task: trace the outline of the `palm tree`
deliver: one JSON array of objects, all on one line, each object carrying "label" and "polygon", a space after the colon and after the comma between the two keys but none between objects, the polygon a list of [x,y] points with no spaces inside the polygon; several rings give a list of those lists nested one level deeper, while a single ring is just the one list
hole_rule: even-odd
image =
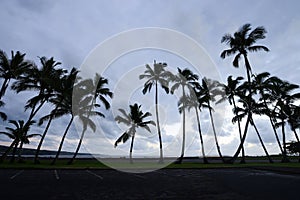
[{"label": "palm tree", "polygon": [[160,126],[159,117],[158,112],[159,114],[158,107],[158,84],[160,84],[167,94],[169,93],[169,89],[168,84],[169,86],[169,80],[171,76],[171,72],[165,70],[168,64],[164,63],[159,63],[157,64],[155,60],[153,70],[147,63],[146,65],[146,69],[143,74],[139,75],[139,79],[142,79],[146,78],[147,80],[142,91],[144,95],[148,92],[150,92],[152,87],[155,86],[155,98],[156,118],[157,130],[159,139],[160,151],[160,158],[159,162],[163,164],[163,159],[162,140]]},{"label": "palm tree", "polygon": [[[268,97],[273,100],[273,101],[275,105],[272,113],[274,117],[275,122],[275,126],[279,127],[280,125],[281,127],[283,147],[283,157],[282,162],[289,162],[287,155],[286,139],[285,126],[291,112],[291,107],[293,107],[293,103],[300,98],[300,93],[297,93],[291,94],[293,90],[294,90],[300,87],[299,86],[294,84],[292,84],[286,81],[283,81],[279,79],[273,79],[271,87],[271,93]],[[279,119],[279,123],[277,120],[275,119]]]},{"label": "palm tree", "polygon": [[[54,90],[49,86],[51,86],[50,82],[60,79],[67,70],[59,69],[54,69],[62,63],[55,61],[53,57],[49,59],[43,57],[40,58],[41,66],[40,70],[34,63],[29,71],[25,72],[23,76],[19,77],[18,80],[13,83],[12,87],[17,93],[30,90],[31,91],[38,91],[37,95],[28,100],[25,106],[25,110],[31,109],[28,119],[26,124],[30,122],[42,107],[54,94]],[[19,151],[19,158],[23,152]],[[23,144],[21,140],[21,148]]]},{"label": "palm tree", "polygon": [[60,105],[64,99],[67,94],[68,91],[72,91],[76,78],[76,76],[79,81],[80,77],[77,77],[78,72],[79,72],[76,68],[72,68],[69,74],[65,75],[61,78],[57,77],[57,79],[50,82],[49,81],[50,87],[54,90],[54,94],[53,96],[49,98],[49,102],[53,104],[55,106],[54,110],[51,111],[51,113],[45,116],[40,119],[38,125],[42,125],[45,120],[48,119],[48,121],[41,138],[39,143],[35,154],[34,163],[39,163],[39,158],[38,160],[39,153],[46,135],[49,129],[50,125],[52,121],[55,117],[56,116],[55,114],[59,108]]},{"label": "palm tree", "polygon": [[[181,87],[182,93],[182,98],[185,99],[186,99],[187,91],[188,93],[193,92],[195,87],[198,87],[198,81],[197,83],[198,77],[199,76],[195,74],[194,75],[192,71],[186,68],[187,69],[181,70],[179,67],[177,75],[173,76],[172,75],[171,81],[174,83],[172,87],[171,88],[171,94],[174,94],[175,90],[176,90],[180,87]],[[183,107],[184,109],[182,110],[183,124],[183,132],[182,147],[181,154],[178,160],[177,159],[177,163],[182,163],[182,160],[184,156],[185,146],[185,101],[183,101]],[[187,89],[188,91],[185,90]]]},{"label": "palm tree", "polygon": [[13,149],[12,156],[10,162],[14,162],[16,152],[20,142],[27,144],[29,143],[29,139],[36,136],[40,136],[40,134],[31,134],[27,135],[27,133],[30,129],[30,126],[35,123],[35,121],[31,121],[27,124],[25,124],[23,120],[17,120],[19,121],[13,120],[9,120],[9,124],[10,123],[15,126],[15,128],[7,127],[6,128],[7,131],[6,132],[4,131],[0,132],[0,134],[3,134],[7,136],[13,140],[11,144],[7,150],[3,154],[1,157],[0,161],[3,162],[9,152]]},{"label": "palm tree", "polygon": [[223,51],[220,56],[224,59],[225,57],[230,56],[236,54],[234,59],[233,62],[233,66],[235,67],[239,67],[239,61],[242,55],[244,57],[244,61],[246,69],[247,77],[249,83],[251,80],[251,76],[252,72],[250,64],[247,56],[249,51],[250,52],[254,52],[262,50],[266,51],[270,50],[266,47],[262,45],[254,45],[258,40],[263,39],[264,39],[267,32],[263,26],[260,26],[256,28],[249,33],[251,29],[251,25],[249,24],[244,24],[238,31],[233,34],[233,36],[230,34],[226,34],[222,37],[221,42],[221,43],[225,42],[230,48],[226,50]]},{"label": "palm tree", "polygon": [[129,128],[129,129],[120,136],[115,143],[115,148],[121,141],[124,143],[132,136],[131,141],[130,152],[129,157],[130,155],[130,163],[133,163],[132,157],[133,145],[137,127],[138,128],[143,128],[148,131],[151,132],[151,131],[148,125],[150,125],[150,124],[155,126],[155,122],[150,120],[144,122],[145,118],[152,116],[151,113],[147,112],[144,113],[141,109],[141,105],[138,105],[136,102],[134,105],[130,105],[130,110],[128,114],[124,109],[119,109],[119,110],[122,115],[118,115],[115,119],[118,123],[122,123],[130,127]]},{"label": "palm tree", "polygon": [[108,84],[108,80],[96,73],[94,80],[89,79],[85,81],[80,81],[82,82],[78,83],[77,87],[81,87],[84,89],[82,90],[87,90],[87,95],[91,95],[93,97],[88,111],[87,114],[81,116],[80,118],[83,119],[83,128],[79,142],[75,152],[72,158],[69,162],[69,164],[72,164],[77,155],[79,151],[85,134],[87,129],[87,125],[88,125],[93,128],[93,121],[89,118],[91,114],[92,115],[97,115],[101,117],[105,117],[104,113],[94,111],[92,112],[93,108],[99,106],[96,103],[97,98],[104,106],[107,111],[110,107],[110,105],[107,99],[107,97],[111,98],[113,97],[113,93],[105,86]]},{"label": "palm tree", "polygon": [[223,163],[225,163],[225,161],[222,155],[218,141],[217,137],[217,133],[216,133],[214,121],[212,113],[213,110],[211,106],[211,102],[215,101],[215,97],[218,95],[221,95],[222,92],[219,87],[220,85],[220,83],[216,81],[204,77],[202,80],[202,84],[199,86],[200,92],[200,97],[204,103],[205,102],[207,105],[207,107],[209,111],[210,119],[213,130],[215,142],[216,143],[217,151]]},{"label": "palm tree", "polygon": [[[204,144],[202,132],[201,127],[199,112],[199,110],[200,112],[202,107],[206,107],[208,106],[204,104],[206,103],[202,101],[200,93],[196,91],[196,89],[193,90],[195,91],[188,95],[187,96],[185,100],[182,96],[180,99],[178,103],[179,108],[179,112],[182,113],[183,110],[186,109],[189,111],[192,109],[196,110],[195,111],[197,122],[199,136],[200,140],[200,144],[202,153],[203,161],[206,164],[208,164],[208,161],[205,154]],[[184,106],[186,107],[183,107]]]},{"label": "palm tree", "polygon": [[[232,105],[233,105],[233,110],[236,110],[237,106],[235,97],[240,95],[239,94],[241,89],[239,86],[240,81],[243,80],[243,77],[238,77],[235,79],[233,79],[231,75],[227,79],[227,84],[221,84],[221,88],[222,87],[225,94],[216,104],[223,102],[224,100],[228,100],[229,104]],[[242,132],[241,128],[240,119],[239,118],[237,119],[239,134],[240,140],[242,140]],[[242,158],[240,163],[245,163],[245,155],[244,146],[242,146]]]},{"label": "palm tree", "polygon": [[29,61],[25,61],[25,54],[21,54],[18,50],[16,54],[15,55],[13,51],[11,51],[11,59],[9,59],[4,51],[0,50],[0,78],[3,78],[4,80],[1,87],[0,92],[0,100],[4,95],[11,79],[18,79],[20,75],[27,71],[31,67],[31,63]]},{"label": "palm tree", "polygon": [[253,118],[253,114],[257,114],[261,115],[263,113],[261,105],[256,103],[254,99],[250,96],[252,95],[248,95],[243,97],[238,101],[242,103],[243,107],[237,107],[234,112],[235,112],[236,116],[234,117],[232,121],[235,122],[238,120],[242,120],[247,115],[247,119],[245,127],[243,137],[242,135],[242,140],[238,149],[238,150],[233,157],[231,161],[234,162],[238,155],[245,140],[247,133],[249,124],[253,126],[261,144],[264,151],[270,163],[274,163],[273,162],[265,146],[257,127],[255,123]]},{"label": "palm tree", "polygon": [[270,122],[276,139],[281,152],[283,155],[283,150],[277,133],[275,125],[273,121],[272,116],[270,113],[272,113],[268,106],[268,104],[272,103],[272,101],[268,102],[267,103],[268,98],[266,97],[270,95],[265,94],[271,91],[270,90],[272,86],[272,82],[274,79],[274,77],[268,77],[271,75],[267,72],[265,72],[252,76],[254,77],[253,84],[254,91],[258,91],[258,92],[260,96],[260,101],[262,101],[262,104],[264,108],[264,114],[268,116]]}]

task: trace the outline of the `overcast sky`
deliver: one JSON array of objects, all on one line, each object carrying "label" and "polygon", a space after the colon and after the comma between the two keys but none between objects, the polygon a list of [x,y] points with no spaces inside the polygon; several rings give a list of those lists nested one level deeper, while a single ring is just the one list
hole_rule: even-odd
[{"label": "overcast sky", "polygon": [[[109,38],[122,32],[134,29],[148,27],[155,27],[176,31],[194,40],[203,48],[203,56],[207,56],[211,59],[207,66],[214,65],[220,81],[225,81],[228,75],[245,76],[245,70],[242,65],[239,69],[232,67],[232,57],[221,60],[220,53],[228,47],[220,43],[222,36],[226,33],[234,33],[242,24],[251,23],[253,27],[264,26],[268,32],[265,39],[258,42],[270,48],[270,52],[250,53],[249,58],[254,74],[267,71],[293,83],[300,84],[300,42],[298,38],[300,33],[300,3],[296,0],[281,1],[277,0],[230,1],[182,1],[178,0],[136,1],[131,0],[107,1],[66,1],[5,0],[0,2],[0,20],[1,27],[0,36],[0,48],[9,54],[11,50],[26,53],[26,58],[38,62],[38,56],[54,57],[58,61],[62,62],[62,67],[69,69],[73,67],[79,68],[97,46]],[[177,55],[157,49],[142,49],[121,55],[108,66],[104,66],[107,70],[104,74],[110,81],[110,87],[117,95],[113,102],[112,112],[107,113],[107,117],[98,122],[99,133],[88,133],[82,151],[115,155],[128,155],[129,144],[121,144],[117,149],[113,149],[113,143],[122,132],[125,127],[117,126],[113,119],[119,107],[126,109],[129,103],[140,102],[145,110],[154,111],[153,102],[153,92],[144,96],[140,93],[144,82],[132,76],[142,72],[146,63],[152,64],[154,59],[158,61],[167,62],[171,71],[178,67],[194,69],[198,66],[192,66],[189,61]],[[181,142],[181,118],[177,110],[177,96],[160,94],[161,104],[160,110],[162,123],[163,139],[166,155],[179,155]],[[236,126],[231,124],[231,109],[225,104],[216,109],[215,115],[221,148],[224,155],[232,155],[238,145],[238,134]],[[26,92],[17,95],[9,90],[3,100],[7,103],[3,109],[8,115],[10,119],[26,119],[28,113],[24,113],[23,103],[33,94]],[[158,155],[158,141],[155,128],[151,134],[140,132],[140,136],[135,140],[135,155]],[[44,149],[57,149],[60,138],[69,119],[69,115],[54,121],[43,145]],[[200,155],[199,142],[194,114],[191,112],[187,120],[187,148],[186,155]],[[254,117],[270,153],[279,153],[279,151],[267,120],[260,117]],[[216,155],[216,151],[207,112],[203,112],[200,117],[204,131],[205,149],[209,155]],[[258,139],[251,128],[246,143],[246,154],[251,155],[259,155],[263,154],[262,148],[258,145]],[[73,125],[63,150],[74,151],[78,140],[78,135]],[[208,75],[210,68],[204,67],[200,72],[201,77]],[[32,127],[32,133],[41,133],[43,128]],[[48,112],[51,107],[46,107],[37,116],[42,116]],[[9,140],[2,135],[0,144],[8,144]],[[29,147],[36,147],[38,139],[33,139]],[[1,131],[7,124],[1,121]],[[292,135],[288,132],[288,140],[293,139]],[[126,84],[127,80],[131,80],[130,84]],[[127,91],[132,91],[127,97]],[[157,40],[165,40],[158,37]]]}]

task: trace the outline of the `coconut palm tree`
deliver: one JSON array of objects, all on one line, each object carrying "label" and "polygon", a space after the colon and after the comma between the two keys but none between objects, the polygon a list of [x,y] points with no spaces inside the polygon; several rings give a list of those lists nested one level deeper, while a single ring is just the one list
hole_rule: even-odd
[{"label": "coconut palm tree", "polygon": [[[75,152],[72,158],[72,159],[67,163],[72,164],[78,153],[80,149],[88,125],[92,127],[93,127],[93,120],[89,119],[91,115],[96,115],[100,116],[104,118],[105,116],[103,113],[94,111],[91,110],[101,104],[96,104],[96,100],[98,99],[103,106],[104,104],[104,106],[107,111],[110,107],[110,105],[107,99],[108,98],[112,98],[113,94],[107,86],[108,82],[109,81],[105,78],[96,73],[94,80],[90,79],[88,79],[85,81],[80,81],[76,87],[80,87],[87,91],[87,95],[90,95],[92,98],[88,112],[80,117],[85,120],[83,120],[83,128],[79,142]],[[89,124],[86,123],[91,123]]]},{"label": "coconut palm tree", "polygon": [[47,124],[45,128],[39,143],[35,154],[34,163],[39,163],[39,158],[38,160],[39,153],[46,135],[47,134],[51,123],[55,116],[58,117],[58,116],[54,114],[56,113],[59,108],[60,105],[64,99],[67,95],[68,91],[72,91],[76,78],[79,80],[81,79],[77,75],[79,71],[75,68],[72,68],[69,73],[63,76],[62,78],[56,77],[56,79],[48,83],[52,86],[50,86],[54,91],[54,95],[49,98],[49,102],[53,104],[56,107],[49,114],[45,116],[40,119],[38,125],[42,125],[45,120],[48,120]]},{"label": "coconut palm tree", "polygon": [[264,107],[264,114],[268,116],[270,122],[276,139],[281,152],[283,155],[283,151],[281,143],[278,136],[274,122],[270,113],[272,113],[268,106],[268,104],[270,104],[273,102],[271,101],[268,102],[268,101],[266,93],[268,93],[270,90],[272,86],[272,80],[273,82],[274,78],[270,77],[270,73],[266,72],[261,73],[256,75],[253,75],[253,89],[259,93],[260,97],[260,99],[259,99]]},{"label": "coconut palm tree", "polygon": [[[226,100],[228,100],[229,104],[232,105],[233,105],[233,110],[236,110],[237,107],[235,98],[238,97],[240,92],[241,92],[241,88],[239,86],[241,80],[243,80],[243,77],[238,77],[235,79],[232,78],[232,76],[228,76],[227,80],[227,84],[221,84],[221,88],[222,87],[225,94],[220,100],[216,102],[216,104],[220,103]],[[242,140],[242,132],[241,127],[240,120],[238,117],[237,121],[239,133],[240,140]],[[242,146],[242,158],[240,163],[245,163],[245,155],[244,146]]]},{"label": "coconut palm tree", "polygon": [[143,79],[145,78],[147,79],[142,90],[143,94],[147,94],[145,93],[150,92],[153,86],[155,87],[155,98],[156,118],[157,130],[159,139],[160,151],[160,158],[159,162],[162,164],[163,160],[162,139],[161,134],[159,118],[158,103],[158,84],[164,89],[167,94],[169,93],[169,80],[172,75],[171,72],[168,71],[164,68],[168,67],[166,63],[159,63],[157,64],[155,60],[154,62],[153,69],[147,64],[146,65],[146,69],[143,74],[139,75],[139,79]]},{"label": "coconut palm tree", "polygon": [[283,81],[279,79],[274,79],[277,81],[274,81],[273,79],[271,89],[272,87],[271,94],[267,97],[273,100],[275,106],[274,107],[272,114],[274,116],[275,122],[275,126],[279,127],[280,126],[281,127],[283,147],[283,157],[282,162],[289,162],[289,160],[287,157],[286,136],[285,129],[285,125],[288,119],[291,112],[291,106],[292,108],[295,101],[300,99],[300,93],[292,93],[295,89],[299,88],[299,86],[294,84],[292,84],[286,81]]},{"label": "coconut palm tree", "polygon": [[251,25],[249,24],[244,24],[239,30],[232,35],[230,34],[226,34],[222,37],[221,42],[222,43],[226,43],[230,48],[223,51],[220,56],[224,59],[225,58],[232,55],[236,55],[233,61],[233,66],[235,67],[239,67],[239,61],[241,57],[242,56],[243,56],[246,69],[248,83],[249,82],[251,81],[251,77],[252,71],[248,58],[248,52],[254,52],[262,50],[266,51],[270,50],[266,47],[262,45],[254,45],[258,40],[263,39],[264,39],[267,32],[263,26],[260,26],[251,31]]},{"label": "coconut palm tree", "polygon": [[40,136],[40,134],[31,134],[27,135],[27,133],[30,129],[30,126],[34,124],[36,122],[34,121],[30,121],[29,123],[25,124],[23,120],[17,120],[19,121],[13,120],[9,120],[9,124],[10,123],[15,126],[15,128],[9,127],[4,128],[8,131],[1,131],[0,134],[3,134],[7,136],[13,140],[11,144],[1,157],[0,161],[3,162],[6,157],[8,153],[12,150],[13,150],[12,155],[10,162],[14,162],[17,149],[21,141],[22,142],[26,144],[30,143],[29,142],[29,139],[36,136]]},{"label": "coconut palm tree", "polygon": [[258,137],[262,147],[270,163],[274,163],[273,162],[265,146],[261,136],[255,123],[253,118],[253,114],[257,114],[259,115],[263,114],[262,108],[264,107],[260,104],[257,104],[253,98],[252,97],[250,98],[251,95],[248,95],[243,97],[239,100],[240,104],[241,102],[243,107],[237,107],[234,112],[235,112],[236,116],[235,115],[232,121],[235,122],[238,120],[243,120],[241,119],[247,116],[247,119],[245,127],[243,137],[242,135],[242,140],[238,149],[238,150],[233,157],[231,161],[234,162],[234,161],[237,157],[242,146],[245,140],[247,133],[249,124],[254,127],[256,133]]},{"label": "coconut palm tree", "polygon": [[118,143],[122,142],[124,143],[131,137],[130,153],[129,155],[130,159],[130,163],[133,163],[132,157],[133,145],[137,127],[138,128],[143,128],[148,131],[151,132],[149,125],[154,125],[155,127],[155,122],[150,120],[146,121],[145,122],[145,118],[152,116],[151,113],[147,112],[144,113],[141,109],[141,105],[139,105],[136,103],[134,104],[129,106],[130,110],[127,114],[124,109],[119,109],[121,115],[118,115],[115,119],[118,123],[122,123],[130,127],[129,128],[126,132],[125,132],[117,139],[115,143],[115,147],[117,147]]},{"label": "coconut palm tree", "polygon": [[217,151],[223,163],[225,163],[226,162],[223,157],[221,152],[217,137],[217,134],[215,128],[214,120],[212,112],[213,110],[211,104],[211,102],[213,102],[217,99],[215,99],[218,95],[222,96],[222,92],[220,89],[220,83],[216,81],[204,77],[202,80],[202,84],[199,86],[200,94],[200,99],[207,104],[206,108],[207,107],[209,111],[210,119],[213,130],[214,137],[217,149]]},{"label": "coconut palm tree", "polygon": [[[197,83],[198,77],[199,76],[195,74],[190,70],[186,68],[183,70],[182,71],[179,67],[177,75],[172,76],[172,77],[170,80],[174,83],[172,87],[171,88],[171,94],[174,94],[175,90],[177,90],[181,87],[182,94],[182,98],[185,99],[186,99],[186,95],[190,93],[191,92],[193,92],[195,87],[198,87],[198,81]],[[183,101],[183,107],[184,109],[182,110],[183,126],[183,132],[182,147],[181,154],[178,160],[177,159],[177,163],[182,163],[182,160],[184,156],[185,146],[185,120],[186,116],[185,109],[185,101]]]},{"label": "coconut palm tree", "polygon": [[200,112],[202,107],[207,107],[207,105],[202,101],[201,97],[201,93],[196,91],[196,89],[193,90],[195,91],[186,96],[185,100],[184,97],[181,97],[178,103],[178,108],[180,113],[182,113],[183,110],[186,109],[190,112],[191,109],[194,109],[195,111],[197,122],[198,130],[200,141],[201,150],[204,164],[208,164],[208,162],[207,158],[205,154],[204,144],[202,132],[201,127],[199,112],[199,110]]},{"label": "coconut palm tree", "polygon": [[[30,122],[42,107],[54,94],[54,90],[49,86],[51,86],[50,82],[53,82],[53,80],[57,80],[62,77],[66,70],[60,69],[56,69],[61,63],[55,61],[53,57],[49,59],[45,57],[41,57],[40,60],[41,64],[40,68],[33,64],[30,70],[26,72],[23,76],[19,77],[18,80],[13,83],[12,87],[17,93],[25,91],[37,91],[38,93],[37,95],[28,100],[25,106],[25,110],[31,109],[28,119],[26,122],[26,124]],[[22,151],[19,152],[19,158],[23,152]],[[21,148],[23,144],[21,140]]]},{"label": "coconut palm tree", "polygon": [[18,79],[20,75],[27,71],[31,68],[31,62],[25,60],[25,54],[21,54],[18,50],[16,54],[12,51],[11,52],[11,59],[9,59],[5,52],[1,50],[0,51],[0,78],[4,78],[0,91],[0,99],[3,97],[9,85],[10,80],[13,79]]}]

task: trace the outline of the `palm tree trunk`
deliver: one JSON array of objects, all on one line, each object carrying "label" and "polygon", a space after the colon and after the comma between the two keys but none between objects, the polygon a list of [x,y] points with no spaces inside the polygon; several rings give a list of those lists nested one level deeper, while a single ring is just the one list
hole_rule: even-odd
[{"label": "palm tree trunk", "polygon": [[[294,130],[293,128],[293,131],[295,135],[297,142],[300,143],[300,141],[298,135],[295,128]],[[300,151],[299,154],[298,162],[300,162]]]},{"label": "palm tree trunk", "polygon": [[51,164],[52,165],[54,165],[56,162],[58,158],[62,148],[65,138],[72,123],[73,121],[74,117],[73,114],[70,120],[64,133],[59,146],[58,150],[54,159]]},{"label": "palm tree trunk", "polygon": [[163,155],[162,144],[162,140],[160,126],[159,119],[158,104],[158,86],[157,81],[156,79],[155,88],[156,86],[155,90],[156,88],[155,95],[155,101],[156,111],[157,127],[158,134],[159,138],[160,152],[160,158],[159,163],[163,163]]},{"label": "palm tree trunk", "polygon": [[247,117],[247,121],[246,122],[244,131],[241,142],[237,150],[233,156],[230,161],[230,163],[234,163],[240,153],[240,152],[243,147],[243,145],[245,141],[247,135],[248,129],[249,124],[251,116],[251,113],[249,112]]},{"label": "palm tree trunk", "polygon": [[[14,146],[11,159],[10,158],[10,163],[13,163],[15,161],[15,157],[19,142],[16,142]],[[20,148],[21,148],[21,147],[20,146]]]},{"label": "palm tree trunk", "polygon": [[200,140],[202,153],[203,161],[205,164],[208,164],[208,161],[205,154],[204,145],[202,134],[200,120],[199,116],[198,109],[196,106],[195,109],[197,119],[198,129]]},{"label": "palm tree trunk", "polygon": [[14,146],[16,142],[14,141],[13,141],[6,151],[3,153],[0,159],[0,163],[2,163],[5,159],[10,151],[11,151]]},{"label": "palm tree trunk", "polygon": [[182,86],[183,95],[184,99],[183,104],[183,112],[182,110],[183,114],[183,130],[182,134],[183,132],[182,147],[181,154],[179,158],[178,163],[181,164],[184,156],[185,146],[185,95],[186,97],[185,93],[184,86]]},{"label": "palm tree trunk", "polygon": [[285,129],[284,125],[285,123],[283,118],[281,119],[282,125],[282,132],[283,148],[283,157],[282,162],[284,163],[289,162],[289,158],[288,160],[287,155],[286,140]]},{"label": "palm tree trunk", "polygon": [[[245,158],[244,144],[242,147],[242,158],[240,162],[241,163],[243,164],[246,163]],[[239,131],[240,141],[242,141],[242,135],[241,131],[242,132],[240,123],[240,119],[238,119],[238,127]],[[233,104],[235,111],[237,107],[236,106],[235,99],[236,98],[232,97]]]},{"label": "palm tree trunk", "polygon": [[81,134],[81,136],[77,147],[75,152],[73,156],[68,163],[69,165],[73,163],[80,149],[84,136],[87,129],[85,128],[84,128]]},{"label": "palm tree trunk", "polygon": [[215,128],[214,122],[211,109],[210,106],[209,102],[208,104],[211,123],[213,130],[215,141],[217,149],[217,151],[219,155],[219,156],[224,164],[225,163],[226,163],[222,155],[218,141]]},{"label": "palm tree trunk", "polygon": [[133,148],[134,139],[135,135],[135,131],[134,130],[132,137],[130,148],[130,156],[129,154],[130,158],[130,163],[133,164],[132,154]]},{"label": "palm tree trunk", "polygon": [[[28,126],[28,125],[33,118],[42,107],[46,101],[44,101],[46,100],[42,101],[38,107],[36,109],[36,105],[34,105],[31,111],[31,113],[28,120],[27,121],[24,126]],[[25,142],[21,141],[19,152],[18,157],[18,161],[20,162],[22,161],[22,157],[20,156],[22,156],[23,148],[23,143]],[[24,137],[28,136],[27,135],[27,133],[24,133]]]},{"label": "palm tree trunk", "polygon": [[[245,65],[246,69],[247,77],[248,82],[251,83],[251,67],[248,59],[246,54],[243,54],[244,58]],[[251,94],[251,89],[249,91]]]},{"label": "palm tree trunk", "polygon": [[[47,133],[51,123],[54,117],[55,116],[51,115],[50,119],[49,119],[44,131],[41,138],[39,143],[35,154],[34,163],[36,164],[40,163],[39,160],[38,155],[39,157],[39,153],[45,137]],[[54,111],[54,114],[58,108],[58,106],[57,106]]]},{"label": "palm tree trunk", "polygon": [[252,124],[256,132],[260,142],[269,161],[270,163],[274,163],[273,162],[270,156],[269,155],[267,150],[262,139],[258,130],[256,126],[252,117],[251,118],[251,126]]},{"label": "palm tree trunk", "polygon": [[0,91],[0,98],[1,100],[4,95],[7,88],[9,84],[9,80],[11,80],[6,78],[3,83]]}]

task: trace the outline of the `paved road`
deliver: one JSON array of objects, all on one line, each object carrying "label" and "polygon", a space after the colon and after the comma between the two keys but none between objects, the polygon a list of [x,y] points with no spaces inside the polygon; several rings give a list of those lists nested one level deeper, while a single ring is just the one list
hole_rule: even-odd
[{"label": "paved road", "polygon": [[299,193],[300,175],[287,175],[259,170],[249,169],[166,169],[144,174],[135,174],[119,172],[114,170],[20,170],[2,169],[0,172],[0,195],[2,200],[13,200],[17,199],[40,200],[80,200],[107,199],[207,199],[211,200],[216,199],[238,200],[257,199],[298,199]]}]

